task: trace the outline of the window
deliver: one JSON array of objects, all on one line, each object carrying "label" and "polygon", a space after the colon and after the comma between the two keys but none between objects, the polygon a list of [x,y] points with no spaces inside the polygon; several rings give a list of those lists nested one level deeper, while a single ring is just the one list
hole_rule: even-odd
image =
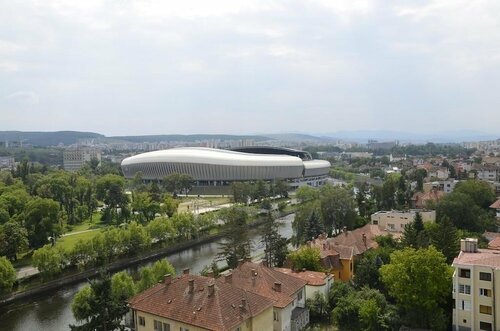
[{"label": "window", "polygon": [[298,301],[302,300],[303,296],[302,291],[301,289],[298,294]]},{"label": "window", "polygon": [[487,322],[484,322],[480,321],[480,330],[483,331],[492,331],[492,324]]},{"label": "window", "polygon": [[162,322],[155,320],[153,321],[154,327],[154,331],[163,331]]},{"label": "window", "polygon": [[479,279],[485,281],[491,281],[491,273],[480,272],[479,275]]},{"label": "window", "polygon": [[145,323],[145,318],[141,316],[139,316],[139,325],[143,326],[147,325]]},{"label": "window", "polygon": [[378,220],[374,220],[373,223],[374,225],[378,225]]},{"label": "window", "polygon": [[274,321],[279,321],[279,317],[277,312],[273,312],[273,315]]},{"label": "window", "polygon": [[461,300],[461,309],[465,311],[470,311],[471,309],[471,305],[470,301],[466,300]]},{"label": "window", "polygon": [[237,331],[241,331],[241,327],[238,327],[234,330]]},{"label": "window", "polygon": [[180,327],[180,331],[189,331],[189,329],[187,328]]},{"label": "window", "polygon": [[471,290],[471,289],[470,285],[467,285],[459,284],[459,293],[466,294],[470,294]]},{"label": "window", "polygon": [[487,314],[487,315],[491,315],[492,313],[492,307],[490,306],[480,305],[479,307],[480,313]]},{"label": "window", "polygon": [[470,278],[470,270],[468,269],[459,269],[459,277],[464,278]]},{"label": "window", "polygon": [[163,331],[171,331],[170,328],[170,324],[168,323],[163,323]]},{"label": "window", "polygon": [[488,289],[480,288],[479,291],[479,295],[482,296],[491,297],[492,295],[492,290]]}]

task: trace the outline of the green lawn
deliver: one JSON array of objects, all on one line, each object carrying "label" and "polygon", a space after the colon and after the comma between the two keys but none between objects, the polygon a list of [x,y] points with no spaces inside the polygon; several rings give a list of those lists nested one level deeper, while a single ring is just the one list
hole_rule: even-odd
[{"label": "green lawn", "polygon": [[85,221],[79,224],[70,225],[66,225],[66,234],[83,231],[91,229],[96,229],[101,228],[107,226],[104,224],[102,224],[100,220],[101,214],[100,212],[94,212],[91,223],[89,220],[85,220]]},{"label": "green lawn", "polygon": [[66,250],[67,251],[71,250],[80,239],[85,241],[91,239],[98,234],[101,230],[100,229],[97,229],[87,232],[80,233],[72,235],[65,236],[58,239],[56,243],[56,246],[60,247]]}]

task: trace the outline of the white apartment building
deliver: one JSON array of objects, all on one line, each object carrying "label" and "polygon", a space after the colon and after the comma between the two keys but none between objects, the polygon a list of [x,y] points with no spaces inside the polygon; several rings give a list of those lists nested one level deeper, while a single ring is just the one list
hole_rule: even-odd
[{"label": "white apartment building", "polygon": [[478,249],[477,239],[468,238],[461,240],[461,251],[456,259],[455,257],[452,265],[454,269],[453,280],[453,298],[454,302],[453,311],[453,330],[460,331],[470,331],[474,330],[491,331],[500,329],[496,322],[500,321],[500,293],[498,290],[500,287],[500,251],[491,249]]},{"label": "white apartment building", "polygon": [[414,209],[415,210],[402,211],[398,211],[394,210],[390,211],[379,211],[371,215],[371,224],[376,225],[382,230],[386,231],[399,232],[403,232],[405,225],[410,223],[414,221],[416,213],[419,212],[422,217],[423,223],[430,222],[435,222],[436,218],[436,211],[426,211]]},{"label": "white apartment building", "polygon": [[93,159],[97,159],[100,163],[101,159],[101,154],[100,150],[92,149],[77,149],[71,150],[64,151],[63,156],[63,166],[65,170],[70,171],[77,171],[82,168],[85,163],[89,162]]}]

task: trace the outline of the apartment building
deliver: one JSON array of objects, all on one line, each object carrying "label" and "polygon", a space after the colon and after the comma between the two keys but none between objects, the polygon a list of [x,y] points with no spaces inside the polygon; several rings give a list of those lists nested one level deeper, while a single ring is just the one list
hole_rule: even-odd
[{"label": "apartment building", "polygon": [[453,330],[460,331],[469,331],[476,330],[487,331],[498,330],[497,322],[500,321],[500,282],[500,251],[492,249],[478,249],[478,244],[477,239],[468,238],[461,240],[461,251],[456,259],[455,257],[452,265],[454,269],[453,280],[453,298],[454,302],[453,311]]},{"label": "apartment building", "polygon": [[74,150],[68,150],[64,151],[63,156],[63,166],[65,170],[70,171],[77,171],[83,167],[85,163],[89,162],[93,159],[97,159],[100,163],[101,159],[101,151],[94,149],[76,149]]},{"label": "apartment building", "polygon": [[406,224],[408,224],[414,221],[417,212],[419,212],[422,217],[423,223],[431,222],[435,222],[436,218],[436,211],[427,211],[415,209],[416,210],[400,211],[393,210],[391,211],[380,211],[375,213],[371,215],[371,224],[376,225],[382,230],[393,232],[403,232]]}]

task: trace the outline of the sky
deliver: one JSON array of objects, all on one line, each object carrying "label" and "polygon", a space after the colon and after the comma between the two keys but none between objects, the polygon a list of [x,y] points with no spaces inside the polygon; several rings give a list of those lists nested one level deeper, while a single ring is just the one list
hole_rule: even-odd
[{"label": "sky", "polygon": [[473,130],[500,135],[500,0],[418,0],[413,1],[377,0],[312,0],[308,1],[238,0],[140,0],[100,1],[2,0],[0,4],[0,130],[48,131],[63,130],[91,131],[109,135],[216,133],[239,134],[291,132],[323,133],[354,130],[388,130],[423,133],[458,130]]}]

